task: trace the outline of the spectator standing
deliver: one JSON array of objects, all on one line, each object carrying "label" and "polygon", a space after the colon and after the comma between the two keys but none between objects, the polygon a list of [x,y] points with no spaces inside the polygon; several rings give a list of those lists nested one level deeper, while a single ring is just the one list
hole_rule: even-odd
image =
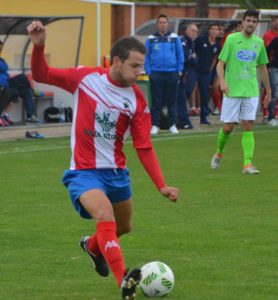
[{"label": "spectator standing", "polygon": [[230,34],[227,38],[219,56],[219,61],[217,65],[217,72],[219,77],[221,90],[225,93],[222,105],[221,118],[224,123],[223,128],[220,129],[218,137],[217,150],[211,161],[211,168],[216,169],[220,166],[220,162],[224,152],[224,149],[236,124],[241,121],[242,131],[242,144],[244,161],[243,162],[243,174],[260,174],[259,170],[253,166],[252,162],[255,144],[253,130],[253,126],[256,115],[259,99],[259,90],[257,76],[257,66],[260,73],[260,77],[266,90],[266,95],[264,101],[264,105],[268,105],[271,96],[271,92],[266,65],[268,62],[267,54],[262,39],[253,34],[256,28],[258,22],[259,14],[256,10],[247,10],[244,14],[242,22],[242,31],[237,33]]},{"label": "spectator standing", "polygon": [[[273,18],[272,16],[271,22],[270,29],[264,33],[263,38],[265,46],[266,47],[268,47],[273,39],[278,36],[278,16],[274,16]],[[268,107],[263,108],[264,123],[268,123],[269,125],[274,126],[278,125],[277,121],[275,118],[275,113],[276,99],[272,98],[271,102],[270,102]],[[271,87],[275,89],[275,86],[273,86],[273,82],[277,82],[274,77],[272,80],[272,76],[276,77],[275,73],[275,69],[273,73],[271,71],[273,67],[271,67],[267,70],[269,70],[269,75],[270,79]],[[270,49],[268,52],[268,58],[271,66],[272,60],[276,58],[273,56],[275,52],[273,45],[270,52]],[[274,97],[274,93],[273,92],[272,97]],[[264,90],[263,92],[263,97],[264,95]]]},{"label": "spectator standing", "polygon": [[200,124],[210,125],[210,122],[208,121],[208,117],[210,113],[209,105],[210,95],[209,89],[210,85],[212,72],[217,60],[217,55],[220,49],[220,45],[217,41],[217,37],[219,32],[218,24],[210,24],[208,30],[208,35],[200,35],[196,38],[195,43],[195,48],[197,56],[197,62],[195,66],[188,75],[187,86],[187,96],[190,96],[195,86],[196,82],[198,82],[199,89],[200,95],[201,108],[200,115]]},{"label": "spectator standing", "polygon": [[181,75],[182,75],[184,60],[184,56],[181,41],[179,37],[176,34],[169,31],[169,24],[168,17],[162,13],[157,19],[157,30],[154,34],[149,36],[146,41],[146,47],[147,51],[145,59],[145,70],[150,79],[151,93],[152,97],[151,112],[152,123],[151,134],[158,134],[160,127],[160,117],[162,109],[167,104],[168,114],[168,126],[170,133],[175,134],[179,133],[176,126],[177,124],[177,107],[178,89]]},{"label": "spectator standing", "polygon": [[192,23],[187,26],[184,34],[181,39],[184,53],[184,69],[183,74],[180,81],[178,99],[178,126],[182,129],[192,129],[193,127],[191,122],[189,118],[188,110],[188,106],[186,94],[186,83],[189,71],[196,63],[196,57],[194,41],[198,33],[198,27]]},{"label": "spectator standing", "polygon": [[54,85],[66,90],[74,95],[75,106],[71,138],[72,154],[70,170],[64,172],[63,183],[68,189],[73,205],[82,218],[96,220],[96,232],[92,236],[81,239],[80,245],[92,260],[98,273],[106,278],[111,270],[121,291],[123,299],[127,300],[134,299],[137,286],[141,277],[141,270],[136,268],[128,272],[126,271],[123,257],[118,237],[130,231],[131,225],[132,203],[129,174],[126,168],[126,160],[123,151],[123,145],[130,132],[139,158],[160,193],[171,201],[176,202],[178,195],[178,189],[167,186],[151,143],[150,136],[151,122],[146,100],[138,87],[134,84],[144,64],[144,55],[146,50],[143,44],[133,37],[128,37],[118,40],[111,49],[111,66],[109,70],[99,67],[94,68],[82,67],[63,69],[49,67],[44,57],[44,47],[46,36],[45,29],[40,21],[34,21],[27,28],[30,38],[34,45],[31,60],[32,75],[36,81]]},{"label": "spectator standing", "polygon": [[33,91],[29,81],[25,74],[21,74],[11,77],[10,78],[8,71],[9,67],[5,60],[1,56],[3,48],[3,43],[4,42],[0,41],[0,85],[5,88],[10,90],[10,94],[12,94],[14,99],[18,97],[22,98],[26,110],[27,116],[27,122],[32,123],[39,123],[38,119],[35,115],[35,106],[33,100]]},{"label": "spectator standing", "polygon": [[265,32],[263,36],[264,43],[266,47],[268,46],[273,39],[274,38],[277,36],[278,36],[278,16],[273,16],[271,20],[271,22],[270,29]]},{"label": "spectator standing", "polygon": [[269,114],[268,119],[268,124],[273,126],[277,126],[278,124],[275,114],[276,108],[276,104],[278,96],[278,34],[270,43],[267,48],[267,52],[269,59],[270,57],[269,69],[268,67],[269,72],[270,82],[271,85],[272,97],[271,101],[268,106],[268,110]]},{"label": "spectator standing", "polygon": [[226,30],[223,36],[220,41],[220,44],[221,48],[222,48],[228,35],[229,35],[236,32],[241,32],[242,28],[242,22],[240,21],[231,24]]}]

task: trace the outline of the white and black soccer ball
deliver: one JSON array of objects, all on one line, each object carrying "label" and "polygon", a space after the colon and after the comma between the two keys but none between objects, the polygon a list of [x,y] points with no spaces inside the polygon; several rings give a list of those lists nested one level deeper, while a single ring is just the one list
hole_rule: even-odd
[{"label": "white and black soccer ball", "polygon": [[169,266],[162,262],[154,261],[156,262],[150,262],[146,264],[141,268],[142,274],[142,278],[139,284],[139,288],[146,296],[153,297],[161,297],[165,296],[171,292],[174,286],[174,275],[172,271]]}]

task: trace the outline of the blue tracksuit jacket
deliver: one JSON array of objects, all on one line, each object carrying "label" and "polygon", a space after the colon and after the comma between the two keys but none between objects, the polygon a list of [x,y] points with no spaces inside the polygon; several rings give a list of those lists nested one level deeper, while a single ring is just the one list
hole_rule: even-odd
[{"label": "blue tracksuit jacket", "polygon": [[182,46],[180,38],[174,33],[169,32],[162,36],[157,32],[148,37],[145,44],[147,51],[145,59],[145,71],[148,75],[154,72],[182,72],[184,65],[184,55]]}]

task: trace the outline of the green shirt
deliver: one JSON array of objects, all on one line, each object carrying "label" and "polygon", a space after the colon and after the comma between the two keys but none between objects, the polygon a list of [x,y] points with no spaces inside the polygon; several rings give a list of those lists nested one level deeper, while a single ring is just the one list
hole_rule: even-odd
[{"label": "green shirt", "polygon": [[241,32],[237,32],[229,35],[226,40],[218,59],[222,61],[226,64],[225,69],[225,80],[229,90],[229,97],[236,97],[241,98],[259,96],[259,90],[256,69],[257,65],[264,65],[268,63],[267,53],[262,39],[255,35],[253,35],[247,38]]}]

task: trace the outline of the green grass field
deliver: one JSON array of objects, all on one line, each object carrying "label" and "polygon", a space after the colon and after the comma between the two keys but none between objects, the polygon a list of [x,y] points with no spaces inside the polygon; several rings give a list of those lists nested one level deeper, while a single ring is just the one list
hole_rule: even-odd
[{"label": "green grass field", "polygon": [[[161,163],[168,185],[178,186],[180,190],[180,198],[178,203],[174,204],[161,197],[140,165],[130,142],[125,146],[132,182],[134,204],[133,227],[132,233],[120,239],[127,267],[141,266],[149,261],[158,260],[165,262],[171,267],[175,275],[175,286],[173,292],[165,299],[172,300],[278,300],[278,129],[261,126],[255,130],[256,150],[254,164],[262,171],[259,176],[241,174],[242,163],[241,140],[241,132],[235,132],[229,143],[220,169],[216,171],[210,170],[210,159],[215,149],[217,132],[213,131],[205,133],[191,132],[176,136],[160,135],[153,143]],[[60,300],[65,299],[116,300],[121,298],[113,276],[104,279],[98,276],[92,268],[89,258],[83,253],[78,243],[81,237],[92,233],[96,225],[92,222],[81,219],[72,208],[66,190],[61,183],[61,177],[64,169],[68,168],[70,156],[69,138],[58,138],[39,140],[20,140],[0,143],[1,189],[1,204],[0,233],[1,243],[0,270],[0,300]],[[137,299],[148,299],[138,291]]]}]

